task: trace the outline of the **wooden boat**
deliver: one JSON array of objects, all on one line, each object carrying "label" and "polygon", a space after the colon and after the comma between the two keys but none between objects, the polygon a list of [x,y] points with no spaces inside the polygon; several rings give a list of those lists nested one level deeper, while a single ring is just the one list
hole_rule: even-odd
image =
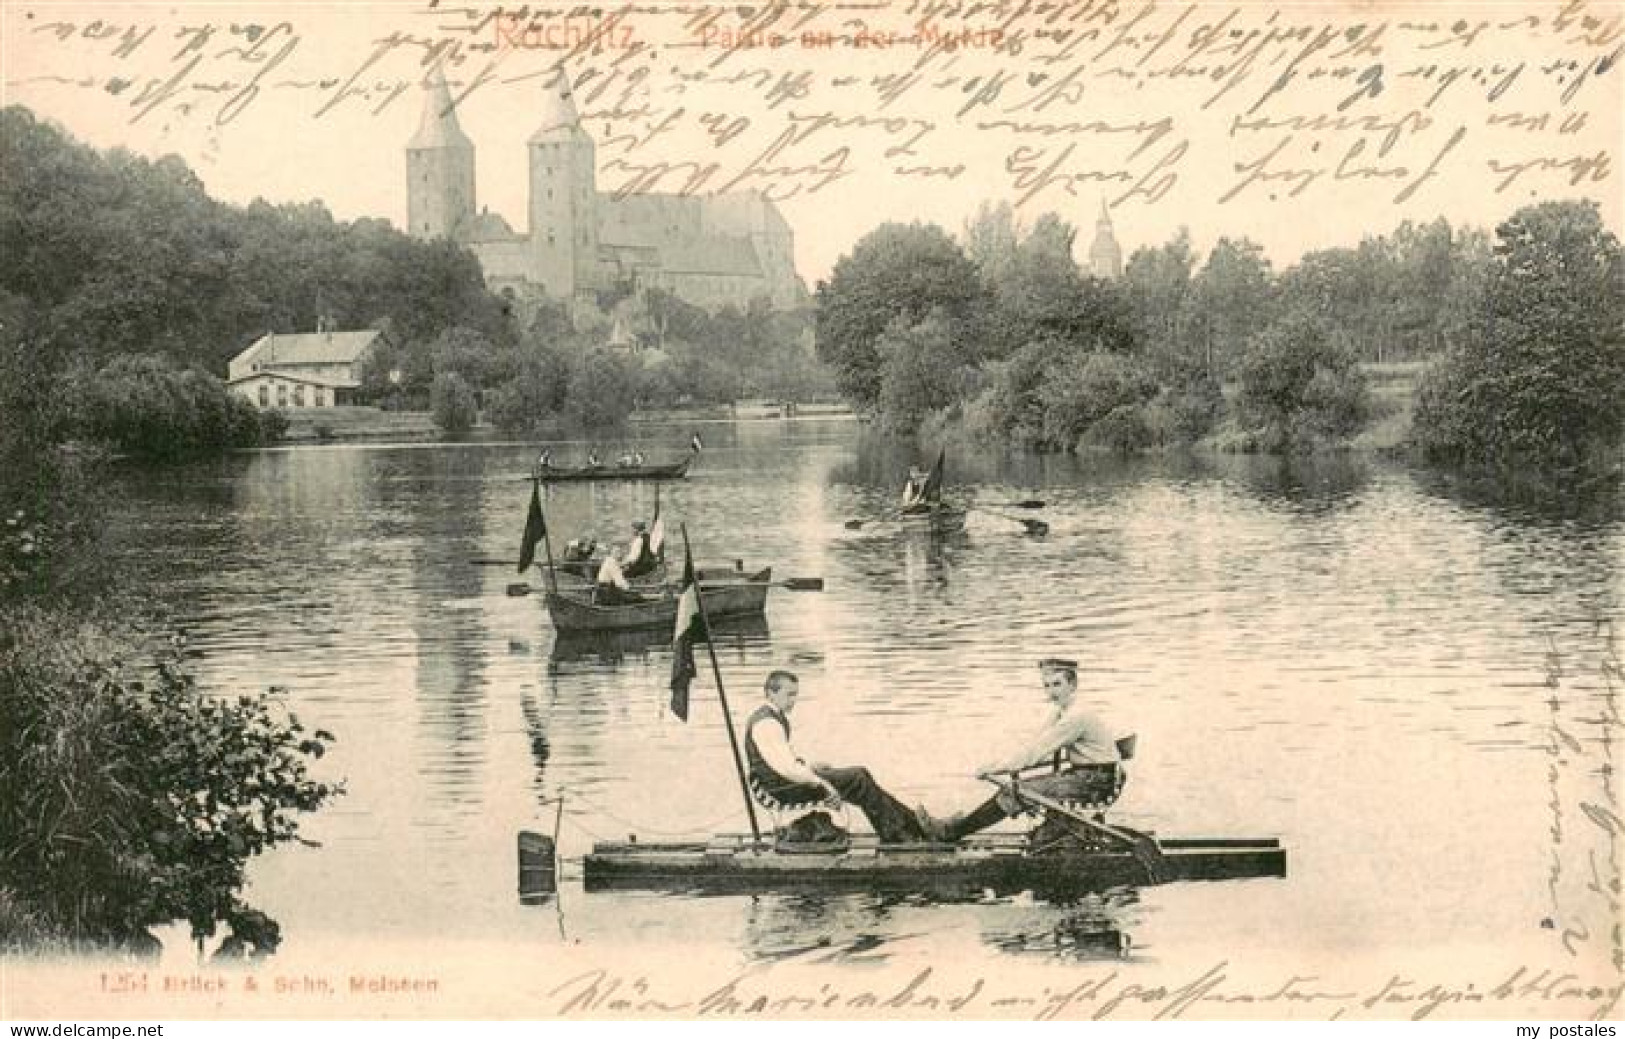
[{"label": "wooden boat", "polygon": [[[791,889],[852,889],[945,897],[975,897],[989,890],[999,893],[1029,892],[1059,898],[1124,886],[1141,886],[1180,881],[1209,881],[1286,876],[1286,852],[1275,838],[1166,838],[1155,841],[1161,855],[1155,870],[1128,849],[1111,846],[1032,852],[1026,835],[994,833],[974,836],[958,844],[879,844],[874,837],[854,837],[849,848],[820,852],[774,850],[771,839],[759,844],[747,835],[724,835],[705,842],[647,843],[636,840],[597,842],[584,860],[583,876],[586,890],[636,889],[714,893],[737,893]],[[523,831],[519,837],[521,888],[551,879],[553,850],[551,838]]]},{"label": "wooden boat", "polygon": [[[617,605],[601,605],[594,602],[592,592],[549,592],[544,599],[557,632],[614,632],[665,628],[668,632],[674,627],[679,596],[675,588],[666,587],[644,601]],[[729,573],[722,580],[709,572],[700,576],[700,586],[708,616],[712,619],[763,615],[768,592],[772,585],[772,568],[766,568],[751,575]]]},{"label": "wooden boat", "polygon": [[[550,656],[553,661],[559,663],[589,660],[616,661],[670,648],[673,634],[670,630],[653,628],[621,631],[562,631],[557,634]],[[719,642],[763,640],[771,634],[764,615],[720,619],[713,622],[712,634]]]},{"label": "wooden boat", "polygon": [[646,465],[624,466],[616,464],[574,467],[548,465],[538,466],[533,474],[544,483],[592,481],[636,480],[677,480],[684,479],[697,454],[691,454],[679,462],[665,465]]}]

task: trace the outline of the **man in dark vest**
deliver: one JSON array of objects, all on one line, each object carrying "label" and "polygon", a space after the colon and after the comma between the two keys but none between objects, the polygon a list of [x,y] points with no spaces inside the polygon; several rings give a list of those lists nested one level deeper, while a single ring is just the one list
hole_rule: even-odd
[{"label": "man in dark vest", "polygon": [[771,797],[785,803],[827,802],[834,808],[846,800],[861,809],[882,843],[912,843],[927,839],[919,817],[876,783],[868,769],[861,767],[809,766],[793,749],[789,716],[799,695],[799,680],[793,672],[775,669],[767,678],[763,689],[767,701],[750,716],[745,725],[745,748],[752,779]]}]

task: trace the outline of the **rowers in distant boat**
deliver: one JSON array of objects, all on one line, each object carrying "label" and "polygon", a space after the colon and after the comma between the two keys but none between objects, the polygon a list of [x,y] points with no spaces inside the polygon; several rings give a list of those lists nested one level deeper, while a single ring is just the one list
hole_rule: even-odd
[{"label": "rowers in distant boat", "polygon": [[690,467],[703,448],[697,433],[690,440],[690,453],[679,461],[667,464],[649,464],[640,451],[628,450],[615,457],[613,464],[605,464],[596,449],[589,451],[584,466],[566,466],[554,464],[550,450],[544,450],[537,461],[532,477],[543,482],[552,483],[575,481],[616,480],[676,480],[685,478]]}]

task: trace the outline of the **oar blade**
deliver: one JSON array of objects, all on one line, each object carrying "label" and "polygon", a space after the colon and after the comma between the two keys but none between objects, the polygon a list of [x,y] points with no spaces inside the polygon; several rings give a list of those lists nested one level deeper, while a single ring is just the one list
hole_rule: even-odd
[{"label": "oar blade", "polygon": [[1044,521],[1029,519],[1022,521],[1028,534],[1032,536],[1042,536],[1047,535],[1050,529],[1049,525]]},{"label": "oar blade", "polygon": [[784,580],[782,584],[787,590],[802,591],[823,591],[825,587],[824,579],[820,577],[792,577]]},{"label": "oar blade", "polygon": [[511,597],[522,597],[531,594],[532,589],[529,584],[521,582],[509,583],[506,587],[506,594]]}]

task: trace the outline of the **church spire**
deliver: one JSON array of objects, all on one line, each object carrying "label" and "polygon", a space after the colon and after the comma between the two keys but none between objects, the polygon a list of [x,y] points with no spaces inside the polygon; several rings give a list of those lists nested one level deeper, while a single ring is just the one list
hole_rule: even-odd
[{"label": "church spire", "polygon": [[425,90],[425,102],[418,130],[408,144],[408,149],[453,148],[473,149],[473,144],[460,128],[450,90],[441,66],[437,64],[433,69]]},{"label": "church spire", "polygon": [[1102,197],[1096,234],[1090,250],[1090,268],[1095,277],[1105,279],[1115,279],[1122,275],[1122,251],[1116,239],[1106,202]]}]

